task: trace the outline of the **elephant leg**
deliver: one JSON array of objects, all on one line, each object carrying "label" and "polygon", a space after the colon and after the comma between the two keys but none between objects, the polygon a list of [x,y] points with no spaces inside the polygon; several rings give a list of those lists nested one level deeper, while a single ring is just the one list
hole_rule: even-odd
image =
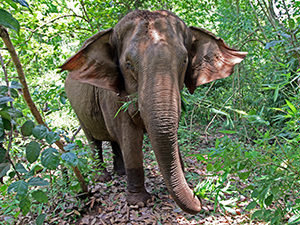
[{"label": "elephant leg", "polygon": [[130,131],[124,132],[127,135],[122,137],[122,141],[118,143],[120,143],[123,154],[123,158],[124,160],[127,178],[127,194],[126,199],[129,204],[134,205],[142,202],[142,203],[146,204],[147,200],[151,198],[151,196],[146,190],[144,184],[144,180],[143,157],[142,147],[143,139],[143,131],[131,129]]},{"label": "elephant leg", "polygon": [[96,180],[97,181],[102,182],[106,182],[110,180],[111,180],[111,176],[109,172],[107,170],[104,165],[103,155],[102,146],[102,141],[98,140],[94,138],[93,137],[89,131],[79,119],[80,123],[80,124],[89,142],[90,147],[92,151],[92,156],[95,161],[96,161],[96,165],[94,169],[101,174],[97,174],[95,178]]},{"label": "elephant leg", "polygon": [[151,198],[151,196],[146,190],[144,184],[144,171],[143,167],[139,168],[131,169],[126,169],[127,179],[127,195],[126,199],[129,204],[131,205],[135,205],[139,203],[143,203],[146,204],[147,200]]},{"label": "elephant leg", "polygon": [[118,143],[113,141],[111,143],[113,154],[113,162],[114,172],[119,175],[125,175],[125,167],[123,159],[123,156],[120,148]]},{"label": "elephant leg", "polygon": [[100,172],[100,174],[97,174],[96,179],[97,181],[102,182],[106,182],[111,180],[112,179],[110,174],[107,170],[104,164],[103,154],[102,145],[102,141],[94,139],[90,144],[93,150],[93,156],[96,161],[96,170]]}]

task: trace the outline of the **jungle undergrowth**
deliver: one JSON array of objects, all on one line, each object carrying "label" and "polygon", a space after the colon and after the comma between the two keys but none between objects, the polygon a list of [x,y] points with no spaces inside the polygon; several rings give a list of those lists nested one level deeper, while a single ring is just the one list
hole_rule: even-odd
[{"label": "jungle undergrowth", "polygon": [[[33,209],[34,218],[42,214],[47,206],[56,204],[55,194],[49,195],[47,203],[37,203],[47,198],[38,198],[50,189],[57,193],[69,191],[72,196],[78,195],[79,185],[71,172],[67,169],[67,177],[64,168],[69,168],[72,163],[82,164],[82,170],[88,182],[96,171],[85,165],[91,161],[84,151],[86,144],[81,137],[77,139],[76,145],[70,145],[67,157],[50,150],[51,158],[59,159],[60,164],[57,170],[52,170],[42,165],[40,156],[34,163],[29,163],[26,154],[26,145],[32,141],[39,144],[43,151],[52,147],[46,140],[49,133],[48,141],[59,133],[67,142],[77,128],[76,119],[65,96],[61,82],[67,74],[57,74],[54,69],[78,48],[78,44],[98,30],[112,27],[120,17],[133,7],[157,9],[165,8],[171,9],[189,25],[207,27],[221,36],[229,44],[249,53],[245,60],[231,77],[200,86],[191,96],[185,88],[181,94],[182,98],[183,114],[179,128],[179,143],[184,160],[191,157],[205,167],[207,174],[187,173],[187,178],[196,185],[195,192],[201,197],[213,202],[215,208],[224,212],[237,207],[228,201],[238,193],[251,201],[243,208],[251,213],[253,218],[276,224],[284,223],[295,224],[299,223],[299,164],[299,60],[299,9],[299,1],[237,1],[230,4],[226,1],[218,1],[213,3],[206,1],[170,1],[166,2],[140,1],[123,1],[115,6],[110,0],[95,4],[91,1],[84,1],[84,5],[77,3],[85,13],[80,14],[69,5],[60,1],[44,2],[30,2],[30,10],[26,1],[16,1],[8,0],[3,2],[1,12],[16,18],[10,26],[13,41],[18,47],[22,64],[26,66],[27,78],[35,89],[33,97],[47,122],[53,129],[53,133],[47,131],[47,136],[38,141],[34,135],[23,137],[21,129],[28,126],[31,122],[24,126],[25,122],[33,119],[24,101],[19,98],[20,85],[15,81],[16,73],[7,50],[1,44],[1,51],[9,76],[9,82],[1,90],[1,115],[0,132],[10,133],[13,126],[13,142],[9,152],[16,169],[7,170],[7,161],[3,161],[3,154],[7,149],[1,149],[0,160],[1,166],[0,173],[7,172],[0,189],[1,196],[0,207],[11,217],[9,223],[22,216],[19,209],[20,201],[15,193],[7,194],[8,186],[17,181],[17,171],[22,179],[28,173],[24,171],[34,172],[34,176],[49,182],[48,186],[30,186],[27,198],[33,201]],[[65,116],[72,119],[70,123],[56,115],[63,111]],[[77,218],[76,210],[67,209],[69,216]],[[24,200],[22,205],[23,211],[28,209],[28,201]],[[66,216],[59,213],[45,217],[50,221],[57,215]],[[4,147],[8,146],[9,134],[4,143]],[[58,200],[61,210],[66,206]],[[37,133],[46,129],[38,126]],[[150,158],[156,163],[153,151]],[[26,183],[31,178],[25,178]],[[18,3],[23,4],[21,9]],[[9,89],[11,96],[7,95]],[[14,107],[10,107],[11,101]]]}]

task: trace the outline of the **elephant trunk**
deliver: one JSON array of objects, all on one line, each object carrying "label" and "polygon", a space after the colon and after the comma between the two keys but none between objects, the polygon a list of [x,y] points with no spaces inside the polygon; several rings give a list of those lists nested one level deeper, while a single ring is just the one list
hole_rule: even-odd
[{"label": "elephant trunk", "polygon": [[[166,87],[169,82],[164,82],[163,90],[158,90],[158,86],[154,86],[150,89],[145,89],[140,95],[139,101],[140,107],[140,112],[143,119],[145,121],[146,129],[149,135],[150,141],[154,150],[158,163],[160,169],[169,192],[174,200],[180,207],[180,208],[189,213],[194,214],[198,213],[201,209],[201,204],[198,198],[194,194],[187,184],[181,165],[178,145],[177,140],[177,133],[180,111],[180,96],[178,88],[175,83],[173,87],[172,86]],[[163,76],[165,80],[167,76]],[[145,101],[142,99],[148,99]]]}]

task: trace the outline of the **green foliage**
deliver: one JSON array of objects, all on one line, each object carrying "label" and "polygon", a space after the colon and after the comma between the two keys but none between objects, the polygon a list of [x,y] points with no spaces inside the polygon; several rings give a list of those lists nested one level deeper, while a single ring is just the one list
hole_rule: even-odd
[{"label": "green foliage", "polygon": [[126,101],[123,101],[121,102],[122,104],[119,108],[115,115],[114,116],[115,119],[121,111],[127,112],[125,111],[127,111],[129,107],[134,107],[137,112],[138,112],[138,109],[137,104],[138,98],[137,93],[130,95],[126,97]]},{"label": "green foliage", "polygon": [[63,153],[61,156],[62,160],[63,160],[69,164],[71,166],[77,166],[78,164],[78,159],[75,153],[71,152],[66,152],[68,153]]},{"label": "green foliage", "polygon": [[46,137],[48,133],[48,129],[43,125],[37,125],[37,127],[36,125],[32,131],[33,136],[38,139],[40,140]]},{"label": "green foliage", "polygon": [[31,135],[33,130],[35,126],[34,122],[33,122],[30,120],[27,121],[23,124],[21,128],[21,132],[23,136],[29,136]]},{"label": "green foliage", "polygon": [[16,192],[18,197],[22,198],[26,196],[28,191],[28,183],[26,183],[26,182],[22,180],[19,180],[11,184],[8,188],[8,193],[12,192],[10,191],[14,191]]},{"label": "green foliage", "polygon": [[[6,27],[14,30],[18,32],[18,34],[20,30],[20,26],[19,21],[12,16],[11,13],[8,12],[4,9],[0,8],[0,25],[2,25]],[[24,0],[5,0],[9,5],[15,9],[17,9],[18,8],[16,4],[13,2],[16,2],[23,6],[27,7],[29,10],[29,6],[28,3]]]},{"label": "green foliage", "polygon": [[57,150],[53,148],[48,148],[43,151],[41,155],[41,164],[47,168],[51,170],[53,170],[57,169],[58,166],[60,161]]},{"label": "green foliage", "polygon": [[48,198],[46,193],[40,190],[39,190],[32,192],[32,197],[36,200],[41,203],[46,203],[48,202]]},{"label": "green foliage", "polygon": [[41,149],[40,148],[40,144],[34,141],[31,141],[26,147],[26,159],[31,163],[35,162],[38,158],[40,154]]},{"label": "green foliage", "polygon": [[[68,143],[78,124],[67,100],[63,85],[66,74],[57,73],[58,66],[80,47],[81,43],[97,31],[113,27],[122,16],[135,9],[165,9],[173,11],[189,25],[204,27],[222,37],[229,45],[249,53],[244,62],[238,66],[233,76],[199,87],[192,96],[184,88],[181,94],[183,110],[179,131],[181,150],[186,154],[190,148],[199,149],[199,140],[205,135],[223,135],[229,138],[217,138],[213,148],[198,153],[195,157],[206,164],[208,175],[206,181],[199,183],[195,190],[197,195],[214,203],[215,207],[227,211],[234,209],[238,196],[243,195],[252,199],[245,208],[252,212],[252,218],[268,221],[272,224],[288,223],[293,224],[299,223],[299,149],[300,94],[299,89],[300,69],[299,39],[300,32],[299,1],[286,1],[237,1],[225,0],[212,2],[207,0],[193,1],[156,1],[150,0],[134,1],[130,0],[120,1],[95,0],[81,1],[42,1],[4,0],[0,8],[0,24],[8,28],[30,86],[32,96],[47,124],[54,131],[50,131],[44,126],[35,124],[25,103],[20,94],[21,85],[13,79],[17,76],[10,57],[5,48],[4,44],[0,41],[1,53],[8,75],[6,85],[0,86],[0,176],[5,182],[0,188],[0,194],[9,200],[12,204],[0,203],[1,213],[8,214],[18,217],[17,205],[24,215],[31,212],[37,213],[36,223],[41,224],[52,216],[46,212],[47,205],[53,205],[52,199],[62,190],[78,191],[79,184],[68,170],[61,169],[77,165],[88,177],[90,169],[84,146],[80,140],[65,146],[66,153],[61,154],[52,145],[63,136]],[[125,100],[116,115],[137,104],[137,95]],[[247,187],[240,191],[235,179]]]},{"label": "green foliage", "polygon": [[28,180],[28,185],[35,186],[45,186],[49,185],[49,182],[39,177],[33,177]]},{"label": "green foliage", "polygon": [[[299,168],[300,157],[298,149],[299,140],[282,138],[278,140],[277,136],[282,136],[281,133],[271,137],[269,133],[264,134],[258,133],[259,138],[257,138],[256,144],[247,145],[241,144],[237,141],[226,137],[222,139],[217,139],[215,146],[209,153],[206,167],[208,172],[212,173],[220,179],[229,174],[245,186],[243,191],[234,186],[230,186],[237,192],[241,192],[244,195],[249,195],[254,200],[245,208],[248,210],[256,209],[252,216],[254,218],[269,221],[273,224],[282,224],[285,216],[289,213],[300,216],[298,203],[299,195],[300,172]],[[196,189],[196,194],[202,197],[211,196],[214,192],[218,192],[219,187],[218,182],[209,183],[205,180],[204,184],[200,183]],[[209,191],[209,195],[205,194]]]},{"label": "green foliage", "polygon": [[30,200],[26,197],[22,198],[22,199],[19,204],[19,206],[21,210],[23,215],[25,216],[30,210],[31,204]]},{"label": "green foliage", "polygon": [[37,225],[42,225],[43,224],[46,217],[46,214],[41,214],[37,217],[36,222]]},{"label": "green foliage", "polygon": [[18,32],[19,32],[20,28],[20,24],[19,23],[10,13],[3,9],[0,9],[0,24],[8,28],[10,28]]},{"label": "green foliage", "polygon": [[[289,4],[284,1],[276,1],[275,5],[260,0],[256,1],[239,2],[218,1],[216,11],[212,12],[214,21],[219,23],[217,29],[222,37],[231,45],[231,41],[236,47],[249,52],[244,62],[238,68],[234,75],[224,80],[219,80],[212,84],[203,85],[193,96],[183,93],[186,100],[184,116],[181,125],[185,130],[179,129],[180,135],[188,140],[194,140],[190,134],[200,124],[209,125],[201,129],[208,134],[222,133],[225,138],[216,140],[215,147],[196,156],[200,160],[206,163],[206,168],[209,176],[195,188],[195,193],[200,197],[215,201],[215,205],[228,212],[222,205],[222,198],[216,193],[222,193],[225,186],[230,183],[230,187],[227,191],[232,191],[230,199],[234,199],[240,194],[252,199],[246,208],[252,212],[252,218],[268,221],[272,224],[298,224],[300,219],[299,204],[299,149],[299,96],[300,59],[299,50],[299,27],[295,25],[299,19],[299,12],[296,0]],[[237,181],[247,188],[240,191]],[[195,148],[189,144],[182,149]],[[186,128],[190,131],[186,134]],[[202,155],[208,155],[208,159]]]}]

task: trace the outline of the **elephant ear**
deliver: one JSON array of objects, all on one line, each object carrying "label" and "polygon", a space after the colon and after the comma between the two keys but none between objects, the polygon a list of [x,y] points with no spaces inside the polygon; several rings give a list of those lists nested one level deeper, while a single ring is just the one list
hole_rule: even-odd
[{"label": "elephant ear", "polygon": [[76,54],[71,57],[60,67],[62,71],[67,70],[69,71],[69,76],[73,79],[78,80],[81,82],[86,83],[108,90],[116,91],[118,94],[121,83],[120,81],[121,79],[117,65],[115,62],[115,52],[114,48],[110,43],[110,39],[113,29],[109,29],[107,30],[101,31],[96,34],[90,38],[84,43],[82,47]]},{"label": "elephant ear", "polygon": [[226,45],[222,39],[217,37],[213,34],[205,29],[194,27],[189,27],[192,34],[192,45],[190,55],[189,64],[186,75],[185,79],[185,83],[190,93],[193,93],[196,88],[201,85],[218,79],[224,78],[228,76],[233,73],[234,65],[240,63],[244,58],[247,54],[247,52],[241,52],[230,48]]}]

